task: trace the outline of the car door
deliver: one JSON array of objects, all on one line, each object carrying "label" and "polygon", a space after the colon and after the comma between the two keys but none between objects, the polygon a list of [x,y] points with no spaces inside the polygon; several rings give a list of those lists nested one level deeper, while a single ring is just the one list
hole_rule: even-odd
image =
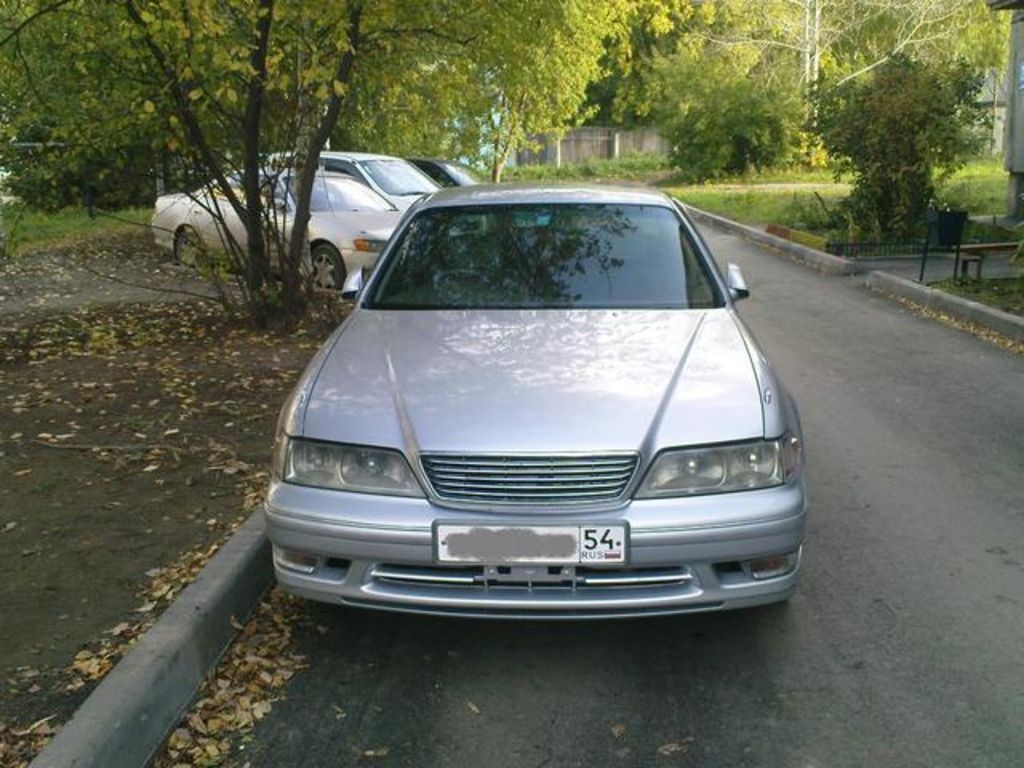
[{"label": "car door", "polygon": [[[195,226],[206,246],[210,249],[227,250],[232,239],[243,251],[247,246],[247,236],[243,223],[223,191],[217,188],[210,188],[194,196],[192,214]],[[239,199],[244,195],[239,186],[232,184],[231,190]]]}]

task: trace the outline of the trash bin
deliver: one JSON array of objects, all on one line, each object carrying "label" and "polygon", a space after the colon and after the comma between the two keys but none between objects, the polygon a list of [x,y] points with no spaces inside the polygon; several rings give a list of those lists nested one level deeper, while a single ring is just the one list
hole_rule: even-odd
[{"label": "trash bin", "polygon": [[967,211],[955,210],[938,211],[931,209],[928,213],[928,222],[932,237],[932,244],[939,247],[952,249],[956,248],[961,244],[968,217]]},{"label": "trash bin", "polygon": [[954,268],[954,278],[959,261],[960,248],[969,213],[959,210],[947,210],[941,211],[930,207],[926,213],[927,232],[922,253],[919,277],[919,282],[924,284],[926,266],[929,250],[932,246],[955,251]]}]

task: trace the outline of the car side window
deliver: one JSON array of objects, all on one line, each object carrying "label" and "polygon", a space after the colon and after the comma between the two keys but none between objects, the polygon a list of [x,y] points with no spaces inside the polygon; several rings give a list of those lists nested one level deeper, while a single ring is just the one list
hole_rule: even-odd
[{"label": "car side window", "polygon": [[442,170],[433,164],[425,164],[427,163],[421,165],[417,164],[417,167],[435,181],[442,186],[452,186],[452,182]]},{"label": "car side window", "polygon": [[331,172],[336,172],[346,174],[355,178],[361,181],[361,177],[354,165],[347,161],[329,159],[325,161],[324,170]]}]

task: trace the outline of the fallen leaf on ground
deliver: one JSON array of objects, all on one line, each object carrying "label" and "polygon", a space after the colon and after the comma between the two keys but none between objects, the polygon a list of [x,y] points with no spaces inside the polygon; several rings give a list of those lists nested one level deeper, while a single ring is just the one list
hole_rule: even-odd
[{"label": "fallen leaf on ground", "polygon": [[46,724],[57,715],[51,715],[49,716],[38,720],[23,730],[13,730],[12,734],[19,737],[28,735],[34,733],[41,733],[45,727],[47,733],[51,730]]},{"label": "fallen leaf on ground", "polygon": [[663,744],[657,748],[657,755],[666,757],[684,754],[689,751],[692,742],[692,738],[687,738],[680,742],[671,742]]},{"label": "fallen leaf on ground", "polygon": [[[273,702],[281,697],[279,690],[304,664],[304,660],[290,652],[292,624],[301,609],[302,602],[275,589],[244,625],[232,616],[232,623],[240,632],[215,671],[203,684],[193,708],[181,722],[155,763],[156,768],[175,768],[179,766],[210,766],[220,764],[231,752],[234,738],[251,730],[256,722],[266,717],[271,711]],[[344,711],[335,706],[336,719],[344,718]]]},{"label": "fallen leaf on ground", "polygon": [[622,737],[626,732],[626,726],[620,723],[615,723],[611,728],[611,732],[614,738],[618,739]]}]

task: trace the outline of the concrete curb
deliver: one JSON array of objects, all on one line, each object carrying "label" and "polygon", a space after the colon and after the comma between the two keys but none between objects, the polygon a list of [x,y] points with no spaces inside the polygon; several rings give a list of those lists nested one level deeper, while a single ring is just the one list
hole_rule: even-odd
[{"label": "concrete curb", "polygon": [[237,633],[230,622],[233,615],[240,622],[247,617],[273,582],[273,568],[261,513],[257,512],[232,536],[157,621],[84,702],[45,750],[32,762],[30,768],[108,768],[113,765],[133,768],[148,765],[168,734],[191,703],[201,682]]},{"label": "concrete curb", "polygon": [[1019,342],[1024,342],[1024,318],[902,278],[883,271],[876,270],[868,273],[865,280],[867,287],[877,292],[910,300],[929,309],[941,312],[959,320],[982,326]]},{"label": "concrete curb", "polygon": [[768,233],[732,220],[685,204],[680,201],[688,213],[696,222],[716,227],[720,229],[743,237],[780,252],[793,259],[808,265],[827,275],[848,275],[857,274],[868,270],[868,266],[854,261],[822,252]]}]

